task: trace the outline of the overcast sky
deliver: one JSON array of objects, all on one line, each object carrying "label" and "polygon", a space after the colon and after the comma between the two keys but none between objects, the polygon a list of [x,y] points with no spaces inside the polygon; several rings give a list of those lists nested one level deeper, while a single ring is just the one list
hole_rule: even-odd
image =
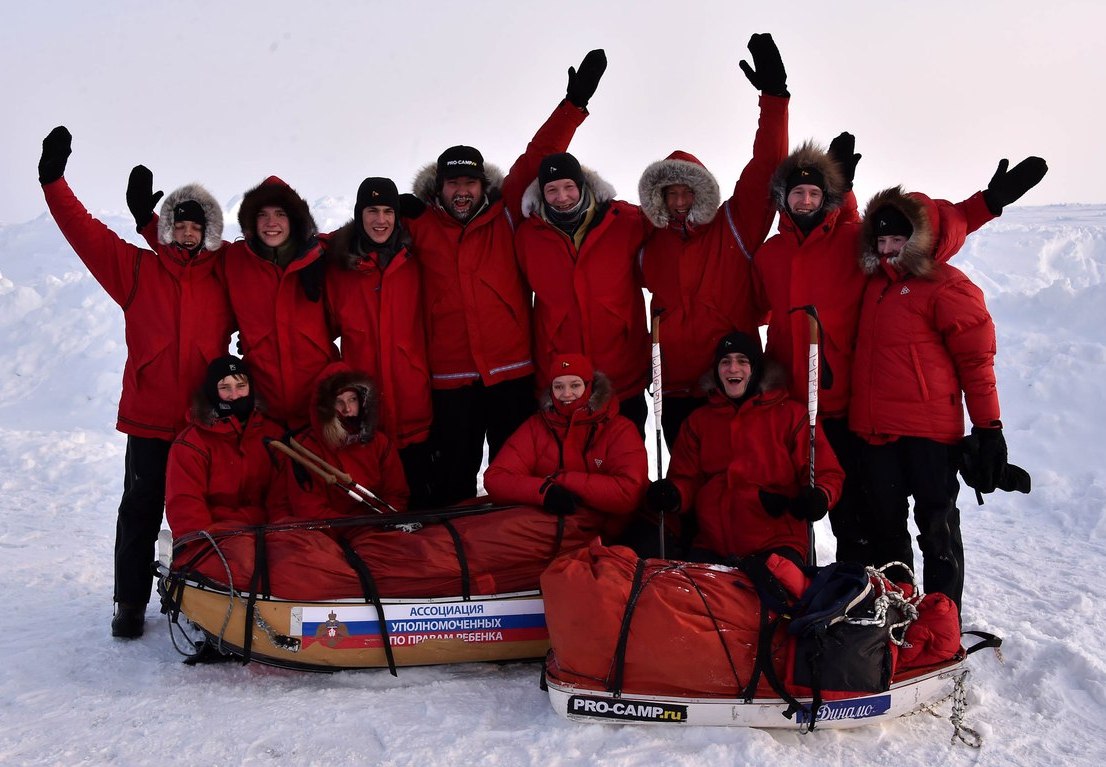
[{"label": "overcast sky", "polygon": [[455,3],[304,0],[257,2],[127,0],[7,3],[0,26],[0,58],[8,117],[0,123],[0,224],[20,223],[46,211],[35,170],[43,136],[60,123],[74,133],[74,152],[65,176],[92,211],[123,211],[126,179],[132,165],[145,163],[165,191],[198,180],[226,204],[270,174],[280,175],[312,203],[327,196],[352,198],[363,176],[387,175],[406,191],[416,170],[454,143],[472,144],[505,170],[564,93],[566,70],[592,48],[605,47],[610,65],[570,150],[634,202],[641,169],[679,147],[698,155],[727,191],[748,159],[756,120],[756,93],[737,67],[753,32],[773,32],[789,74],[792,147],[809,136],[826,142],[843,129],[854,133],[863,158],[856,174],[859,202],[891,183],[957,200],[986,185],[1000,157],[1045,156],[1051,173],[1022,203],[1105,202],[1106,163],[1100,145],[1106,76],[1102,46],[1106,7],[1090,0],[930,0],[926,3],[864,0],[777,3],[565,0],[541,3],[507,0]]}]

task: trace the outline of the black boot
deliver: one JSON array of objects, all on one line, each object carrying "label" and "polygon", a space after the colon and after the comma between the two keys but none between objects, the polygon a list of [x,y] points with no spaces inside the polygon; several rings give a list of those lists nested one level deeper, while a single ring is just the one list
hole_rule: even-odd
[{"label": "black boot", "polygon": [[143,633],[146,604],[121,603],[116,603],[116,610],[111,625],[112,637],[131,639],[141,637]]}]

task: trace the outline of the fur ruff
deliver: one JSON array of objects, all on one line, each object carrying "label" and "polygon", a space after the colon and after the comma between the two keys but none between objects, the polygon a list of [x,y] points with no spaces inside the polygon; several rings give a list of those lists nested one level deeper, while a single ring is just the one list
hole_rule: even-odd
[{"label": "fur ruff", "polygon": [[638,186],[640,205],[644,213],[655,227],[664,228],[670,224],[671,217],[664,200],[664,187],[683,183],[695,193],[695,201],[687,216],[688,223],[698,226],[710,223],[718,211],[721,202],[719,185],[714,176],[696,160],[680,159],[675,154],[692,157],[682,152],[671,155],[648,166],[643,173]]},{"label": "fur ruff", "polygon": [[780,163],[771,179],[771,192],[780,211],[787,211],[787,193],[786,182],[789,175],[797,168],[804,167],[815,168],[823,175],[824,183],[823,212],[828,213],[841,206],[846,190],[846,181],[838,163],[832,159],[825,149],[811,141],[806,141]]},{"label": "fur ruff", "polygon": [[876,246],[876,234],[874,230],[874,213],[887,205],[896,208],[906,216],[913,226],[913,232],[898,255],[886,260],[900,272],[926,278],[932,271],[934,266],[933,252],[936,246],[936,233],[923,198],[906,193],[900,185],[878,192],[867,204],[864,215],[861,240],[860,266],[865,273],[871,275],[879,270],[881,259]]},{"label": "fur ruff", "polygon": [[[615,198],[616,194],[615,188],[601,177],[597,172],[585,166],[581,166],[584,182],[591,191],[594,200],[597,207],[609,202]],[[538,179],[536,177],[525,190],[522,200],[522,208],[523,216],[540,215],[543,198]]]},{"label": "fur ruff", "polygon": [[[314,417],[324,444],[331,449],[339,449],[350,442],[368,442],[372,440],[376,431],[378,415],[378,390],[374,382],[364,374],[354,371],[344,371],[332,375],[321,381],[316,390]],[[357,392],[359,396],[362,419],[361,429],[358,434],[349,435],[342,426],[334,403],[339,393],[351,388]]]},{"label": "fur ruff", "polygon": [[201,185],[194,183],[180,187],[165,198],[161,208],[158,225],[159,242],[166,245],[173,244],[173,227],[175,223],[174,210],[179,203],[191,200],[201,205],[205,218],[203,249],[213,252],[221,247],[224,221],[221,207],[212,195]]},{"label": "fur ruff", "polygon": [[[437,182],[437,162],[432,162],[420,169],[417,173],[412,183],[412,192],[421,200],[431,206],[439,205]],[[485,194],[490,201],[496,200],[500,194],[504,180],[504,175],[498,166],[485,162]]]},{"label": "fur ruff", "polygon": [[[788,378],[786,369],[773,359],[765,357],[763,361],[764,369],[758,387],[758,395],[780,388],[785,388],[788,384]],[[704,373],[700,379],[699,385],[703,392],[709,395],[712,391],[720,391],[718,381],[715,374],[716,370],[712,368]]]},{"label": "fur ruff", "polygon": [[[600,371],[595,371],[591,386],[592,393],[588,401],[587,407],[593,413],[598,412],[610,402],[613,396],[613,387],[608,377]],[[547,387],[539,403],[541,410],[553,412],[552,395],[551,387]]]},{"label": "fur ruff", "polygon": [[317,226],[307,202],[291,187],[276,176],[271,176],[260,184],[246,192],[239,209],[238,218],[242,233],[247,242],[256,238],[256,222],[259,211],[265,206],[277,206],[283,208],[289,217],[294,235],[302,242],[307,242],[318,234]]},{"label": "fur ruff", "polygon": [[[357,268],[362,259],[356,245],[355,219],[351,219],[329,237],[325,251],[328,262],[344,269],[353,270]],[[399,233],[399,237],[396,243],[396,251],[397,255],[404,247],[410,251],[411,242],[410,237],[400,223],[398,215],[396,221],[396,229]]]}]

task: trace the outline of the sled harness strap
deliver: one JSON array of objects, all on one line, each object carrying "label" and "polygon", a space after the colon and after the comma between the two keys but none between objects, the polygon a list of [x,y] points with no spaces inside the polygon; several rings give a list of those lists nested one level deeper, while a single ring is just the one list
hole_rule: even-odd
[{"label": "sled harness strap", "polygon": [[446,529],[452,539],[460,570],[461,587],[463,600],[467,601],[471,599],[471,577],[466,554],[465,553],[462,538],[451,521],[444,518],[441,522],[442,526]]},{"label": "sled harness strap", "polygon": [[338,541],[348,562],[355,571],[360,581],[366,602],[373,605],[377,613],[380,635],[389,670],[392,676],[398,677],[384,610],[376,584],[367,565],[354,549],[348,540],[343,537],[339,537]]},{"label": "sled harness strap", "polygon": [[253,637],[253,627],[256,610],[256,601],[259,593],[269,594],[270,590],[265,533],[264,528],[259,528],[255,534],[255,554],[254,569],[249,587],[249,596],[247,600],[244,623],[243,652],[242,665],[250,663]]},{"label": "sled harness strap", "polygon": [[618,640],[613,659],[613,677],[608,684],[608,691],[613,693],[615,697],[621,697],[624,674],[625,655],[630,625],[637,600],[642,590],[642,584],[646,560],[638,559],[621,624]]}]

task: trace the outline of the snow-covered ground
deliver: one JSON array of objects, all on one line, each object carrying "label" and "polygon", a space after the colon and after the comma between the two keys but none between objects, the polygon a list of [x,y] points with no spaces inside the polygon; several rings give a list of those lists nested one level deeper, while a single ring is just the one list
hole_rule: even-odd
[{"label": "snow-covered ground", "polygon": [[[654,765],[1054,765],[1098,764],[1106,754],[1106,665],[1103,655],[1106,616],[1097,599],[1106,570],[1106,472],[1102,467],[1106,398],[1099,389],[1106,375],[1106,205],[1014,208],[973,237],[957,261],[984,290],[999,327],[999,383],[1011,460],[1032,472],[1034,488],[1030,496],[996,494],[979,508],[968,492],[960,497],[968,562],[964,624],[1005,636],[1003,664],[986,651],[973,657],[968,722],[986,738],[982,751],[951,743],[949,721],[924,715],[849,731],[794,732],[570,723],[555,714],[538,685],[538,666],[528,664],[401,669],[398,680],[381,671],[315,675],[233,664],[184,667],[152,607],[143,639],[127,642],[110,638],[112,545],[125,439],[113,429],[123,356],[121,315],[69,249],[48,216],[0,229],[0,583],[0,761],[4,765],[292,765],[583,764]],[[316,217],[324,230],[344,221],[351,201],[327,199],[315,204]],[[129,217],[108,214],[104,220],[118,232],[134,232]],[[831,559],[832,541],[827,527],[819,530],[821,560]]]}]

